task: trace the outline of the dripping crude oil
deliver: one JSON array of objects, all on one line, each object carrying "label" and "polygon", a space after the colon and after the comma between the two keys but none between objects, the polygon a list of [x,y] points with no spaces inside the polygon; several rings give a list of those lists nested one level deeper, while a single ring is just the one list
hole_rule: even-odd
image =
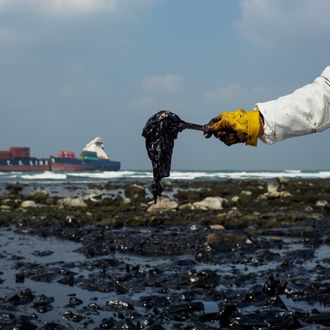
[{"label": "dripping crude oil", "polygon": [[153,171],[153,180],[151,188],[155,203],[162,193],[161,179],[170,175],[172,154],[174,145],[174,141],[177,137],[178,133],[185,129],[192,129],[202,131],[204,131],[204,126],[185,122],[180,117],[173,113],[168,111],[160,111],[151,117],[150,117],[143,130],[142,135],[145,139],[146,147],[148,155],[152,163]]}]

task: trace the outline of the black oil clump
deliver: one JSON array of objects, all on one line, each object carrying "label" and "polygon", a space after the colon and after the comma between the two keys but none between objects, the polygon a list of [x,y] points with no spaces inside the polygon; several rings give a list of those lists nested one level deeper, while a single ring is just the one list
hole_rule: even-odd
[{"label": "black oil clump", "polygon": [[163,190],[160,183],[161,179],[170,175],[172,153],[174,145],[174,141],[177,137],[178,133],[187,128],[203,131],[203,126],[189,123],[187,123],[174,113],[167,111],[160,111],[153,115],[147,122],[143,130],[142,135],[146,141],[146,147],[148,155],[152,163],[153,171],[153,176],[152,191],[155,203],[157,201],[157,197],[160,197]]}]

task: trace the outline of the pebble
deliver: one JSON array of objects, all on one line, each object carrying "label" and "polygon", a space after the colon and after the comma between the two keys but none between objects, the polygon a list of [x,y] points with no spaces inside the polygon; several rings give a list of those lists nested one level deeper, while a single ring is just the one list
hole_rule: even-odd
[{"label": "pebble", "polygon": [[25,200],[27,201],[23,201],[21,204],[21,208],[37,208],[37,203],[35,201],[31,200]]},{"label": "pebble", "polygon": [[227,206],[228,202],[226,199],[219,197],[207,197],[201,201],[193,203],[193,206],[198,210],[221,210]]},{"label": "pebble", "polygon": [[158,198],[156,203],[151,204],[147,210],[147,212],[151,213],[162,212],[172,211],[177,209],[178,207],[178,203],[175,201],[167,198],[161,197],[163,198]]}]

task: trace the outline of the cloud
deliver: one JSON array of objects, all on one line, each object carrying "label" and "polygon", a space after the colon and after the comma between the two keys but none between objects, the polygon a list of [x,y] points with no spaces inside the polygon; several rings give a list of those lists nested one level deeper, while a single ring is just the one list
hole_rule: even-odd
[{"label": "cloud", "polygon": [[75,12],[94,11],[110,9],[113,10],[116,4],[116,0],[95,0],[97,1],[89,0],[28,0],[24,0],[24,3],[20,0],[0,0],[0,11],[7,11],[20,10],[24,9],[29,8],[54,12],[77,11]]},{"label": "cloud", "polygon": [[117,0],[96,0],[98,1],[92,0],[48,0],[45,4],[45,1],[39,0],[38,2],[45,8],[43,9],[49,10],[60,13],[64,13],[68,11],[73,12],[85,12],[102,11],[107,10],[112,11],[116,9],[117,4]]},{"label": "cloud", "polygon": [[180,76],[167,74],[168,75],[162,75],[148,76],[142,79],[142,87],[146,90],[151,92],[172,93],[178,92],[184,90],[185,86],[184,85],[184,78]]},{"label": "cloud", "polygon": [[260,47],[277,47],[284,43],[288,47],[299,44],[303,44],[307,42],[313,43],[319,39],[329,40],[330,20],[329,21],[330,1],[326,0],[293,0],[289,1],[283,0],[241,0],[240,6],[241,10],[241,18],[236,23],[236,28],[242,36],[252,43]]},{"label": "cloud", "polygon": [[29,9],[59,15],[86,14],[98,12],[118,12],[135,10],[139,8],[147,7],[160,0],[141,0],[137,1],[123,0],[23,0],[0,0],[0,12],[9,11],[15,11]]},{"label": "cloud", "polygon": [[235,84],[226,86],[220,87],[207,91],[204,95],[204,99],[207,103],[211,103],[223,105],[227,106],[238,100],[241,105],[249,103],[254,104],[259,97],[263,94],[265,88],[256,86],[252,87],[246,87],[241,85]]}]

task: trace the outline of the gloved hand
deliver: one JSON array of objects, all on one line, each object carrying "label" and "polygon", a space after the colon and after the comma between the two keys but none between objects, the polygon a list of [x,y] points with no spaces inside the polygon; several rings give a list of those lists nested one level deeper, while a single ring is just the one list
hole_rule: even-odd
[{"label": "gloved hand", "polygon": [[208,124],[204,126],[205,132],[205,136],[209,137],[213,134],[217,138],[229,146],[236,143],[246,143],[247,145],[256,146],[257,142],[262,126],[261,115],[258,110],[248,111],[240,109],[233,112],[226,112],[220,113],[217,117],[212,119]]}]

